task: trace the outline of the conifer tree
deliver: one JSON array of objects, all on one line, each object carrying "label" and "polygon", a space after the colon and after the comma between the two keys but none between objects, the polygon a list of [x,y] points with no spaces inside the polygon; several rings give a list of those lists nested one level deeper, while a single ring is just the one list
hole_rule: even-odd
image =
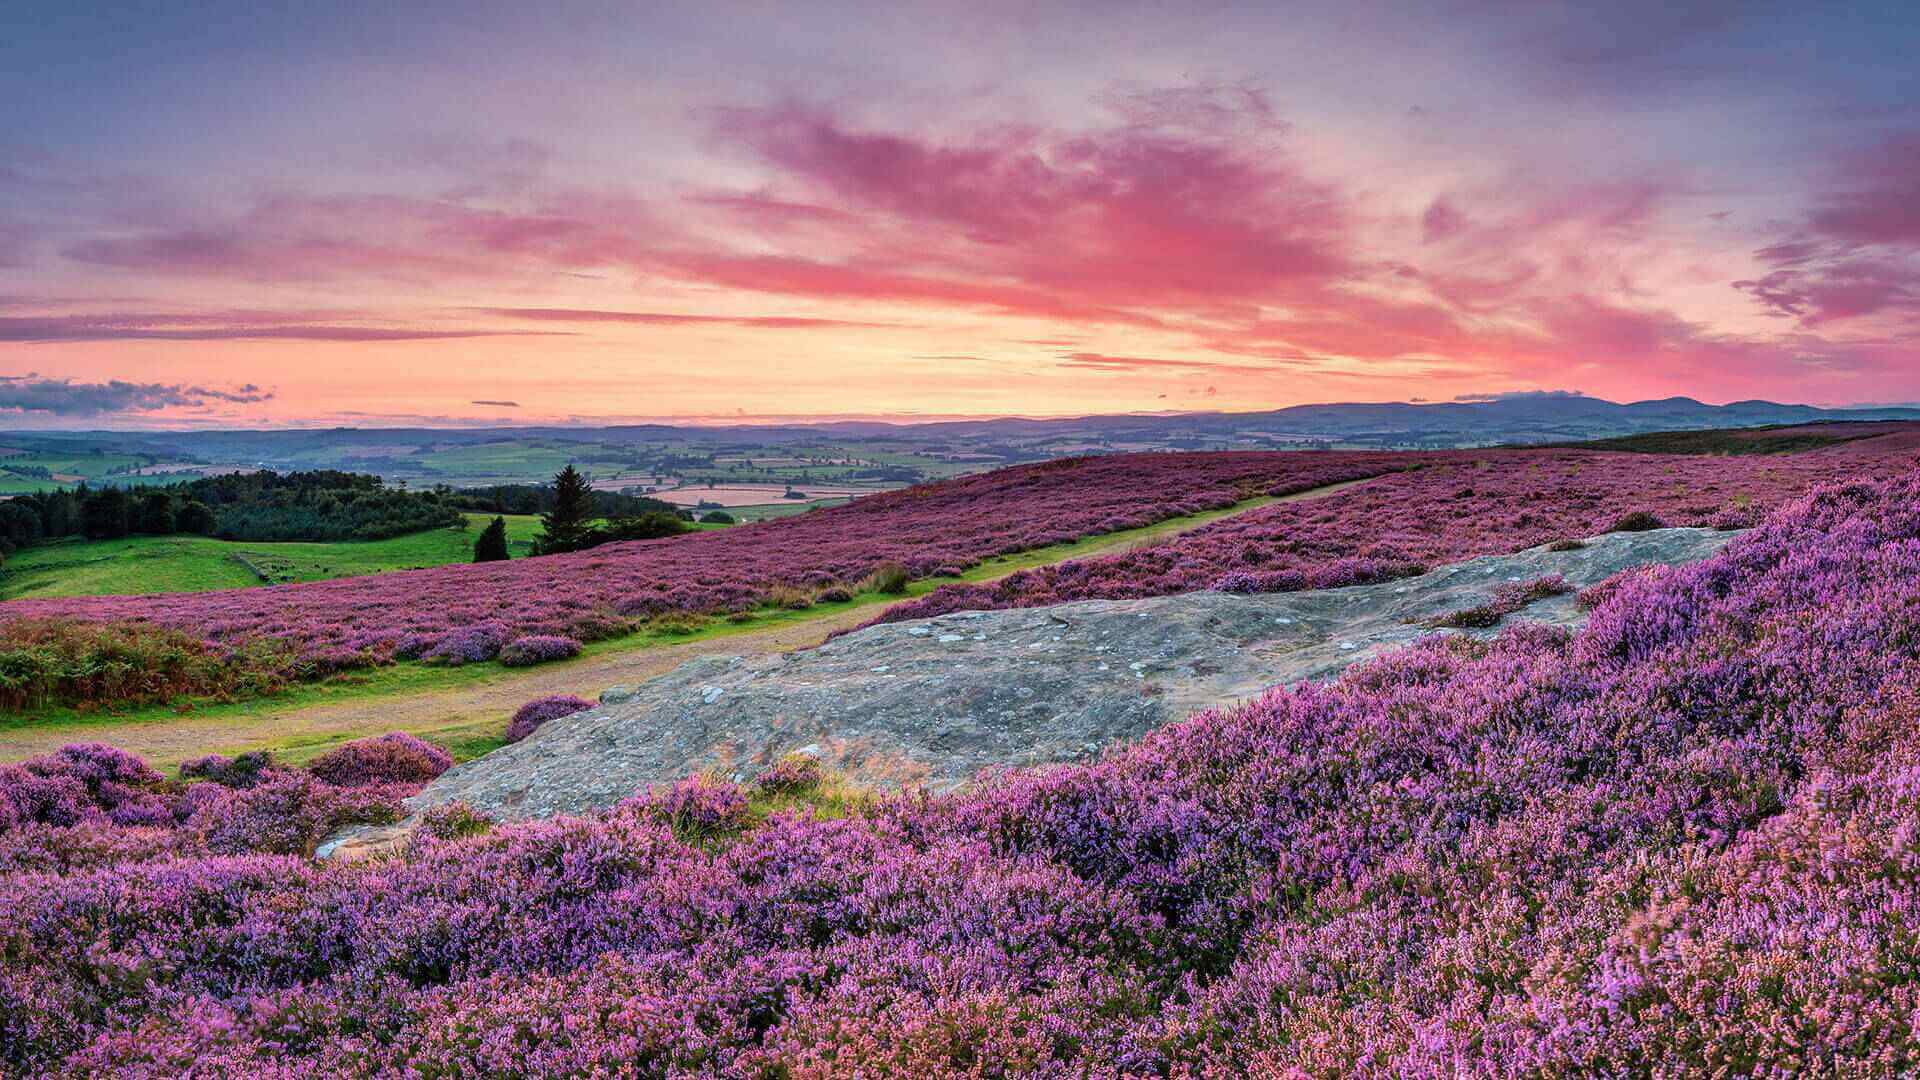
[{"label": "conifer tree", "polygon": [[569,462],[556,476],[554,483],[554,504],[552,510],[542,515],[543,534],[537,542],[538,553],[547,554],[577,550],[583,545],[589,532],[588,523],[593,513],[592,493],[585,480]]},{"label": "conifer tree", "polygon": [[505,561],[510,558],[506,535],[506,526],[503,517],[496,516],[477,538],[474,545],[474,562]]}]

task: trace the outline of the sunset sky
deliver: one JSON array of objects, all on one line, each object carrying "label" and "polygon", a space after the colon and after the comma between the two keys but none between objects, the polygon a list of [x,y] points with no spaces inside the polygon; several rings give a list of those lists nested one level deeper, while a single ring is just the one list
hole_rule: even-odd
[{"label": "sunset sky", "polygon": [[768,3],[12,3],[0,21],[0,426],[349,424],[1019,414],[1262,408],[1336,400],[1405,401],[1549,388],[1625,400],[1673,395],[1840,404],[1920,401],[1920,13],[1915,3],[1365,3],[1294,4]]}]

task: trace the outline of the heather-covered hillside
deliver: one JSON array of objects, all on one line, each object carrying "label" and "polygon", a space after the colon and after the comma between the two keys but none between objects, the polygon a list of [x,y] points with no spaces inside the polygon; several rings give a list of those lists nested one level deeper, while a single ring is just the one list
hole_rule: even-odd
[{"label": "heather-covered hillside", "polygon": [[1425,567],[1622,529],[1674,526],[1743,527],[1818,484],[1860,477],[1904,475],[1920,465],[1920,445],[1905,431],[1827,449],[1780,456],[1659,455],[1562,450],[1497,451],[1417,456],[1427,466],[1391,475],[1322,503],[1266,506],[1158,544],[1104,557],[1069,561],[1021,572],[988,585],[952,584],[888,609],[881,621],[899,621],[956,611],[1038,606],[1084,599],[1141,597],[1210,589],[1239,592],[1278,592],[1356,584],[1419,573]]},{"label": "heather-covered hillside", "polygon": [[413,775],[409,746],[362,755],[325,777],[253,777],[225,762],[183,792],[100,750],[4,772],[0,891],[0,1054],[10,1070],[149,1075],[557,1074],[802,1076],[939,1075],[1899,1074],[1916,1067],[1920,905],[1920,478],[1838,485],[1788,504],[1717,557],[1683,568],[1639,572],[1595,592],[1592,622],[1577,635],[1519,626],[1489,643],[1432,639],[1322,684],[1293,687],[1170,726],[1097,764],[1007,776],[955,797],[892,800],[838,821],[795,812],[754,826],[745,792],[705,781],[636,799],[602,817],[497,827],[445,812],[397,859],[335,866],[288,855],[304,833],[261,823],[369,813],[334,794]]}]

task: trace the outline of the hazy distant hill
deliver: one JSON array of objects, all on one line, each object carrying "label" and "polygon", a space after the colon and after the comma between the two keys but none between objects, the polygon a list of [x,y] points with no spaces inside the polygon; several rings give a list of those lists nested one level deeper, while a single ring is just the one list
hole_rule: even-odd
[{"label": "hazy distant hill", "polygon": [[1428,404],[1392,403],[1343,403],[1299,406],[1255,413],[1196,413],[1155,416],[1124,415],[1048,420],[1003,419],[916,425],[909,429],[877,424],[826,425],[836,430],[869,434],[910,431],[961,435],[1036,436],[1096,432],[1112,437],[1193,432],[1218,435],[1260,431],[1323,436],[1338,441],[1388,441],[1396,437],[1459,444],[1560,441],[1679,429],[1741,427],[1829,420],[1920,419],[1920,408],[1834,410],[1761,401],[1741,401],[1718,407],[1683,397],[1621,404],[1578,395],[1524,394],[1484,401]]},{"label": "hazy distant hill", "polygon": [[[735,483],[888,485],[1073,454],[1152,449],[1435,448],[1584,441],[1677,430],[1751,427],[1825,421],[1920,420],[1920,407],[1833,410],[1761,401],[1713,405],[1682,397],[1623,404],[1567,393],[1525,393],[1446,403],[1342,403],[1299,406],[1262,412],[1107,415],[1049,419],[1006,418],[922,423],[847,421],[771,426],[624,425],[599,427],[351,428],[237,431],[32,433],[9,439],[36,452],[0,462],[1,466],[46,460],[59,465],[62,453],[121,454],[137,458],[120,473],[91,477],[96,482],[130,482],[133,465],[188,461],[217,468],[340,469],[378,474],[396,481],[464,486],[540,481],[571,460],[616,486],[631,477],[642,488],[688,483]],[[13,480],[23,491],[36,482],[22,473]]]}]

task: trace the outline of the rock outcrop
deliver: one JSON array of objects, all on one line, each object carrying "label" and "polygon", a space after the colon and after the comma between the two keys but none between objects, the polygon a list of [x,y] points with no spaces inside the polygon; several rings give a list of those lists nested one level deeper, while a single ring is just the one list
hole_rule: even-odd
[{"label": "rock outcrop", "polygon": [[[1428,633],[1427,620],[1487,602],[1502,584],[1559,574],[1580,588],[1632,566],[1693,561],[1719,550],[1734,534],[1689,528],[1598,536],[1574,551],[1533,550],[1459,563],[1413,578],[1349,588],[1262,595],[1209,592],[1126,601],[1087,601],[1046,608],[965,613],[867,628],[806,651],[782,655],[699,659],[641,686],[613,688],[598,708],[550,722],[529,738],[446,772],[414,799],[416,809],[458,799],[499,818],[524,819],[605,807],[642,788],[706,770],[747,780],[789,752],[804,752],[866,784],[944,790],[963,784],[984,767],[1084,760],[1198,709],[1232,703],[1276,684],[1332,677],[1351,664]],[[1575,626],[1584,618],[1571,594],[1539,600],[1510,616]]]}]

